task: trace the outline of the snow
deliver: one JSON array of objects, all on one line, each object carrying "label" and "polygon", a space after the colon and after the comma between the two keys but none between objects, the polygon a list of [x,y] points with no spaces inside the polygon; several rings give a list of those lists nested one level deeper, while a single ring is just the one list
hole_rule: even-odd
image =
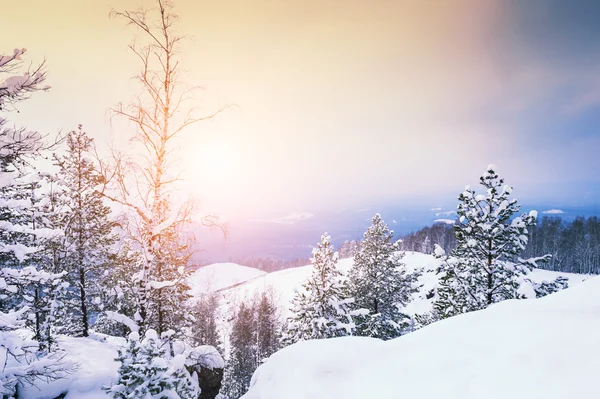
[{"label": "snow", "polygon": [[[106,311],[105,313],[108,318],[115,321],[123,324],[127,326],[129,329],[137,334],[139,327],[135,321],[124,315],[116,312],[110,311]],[[139,337],[135,340],[139,340]]]},{"label": "snow", "polygon": [[232,263],[219,263],[206,266],[199,269],[190,275],[191,293],[194,296],[199,296],[206,293],[217,291],[263,276],[268,273],[257,269]]},{"label": "snow", "polygon": [[[515,397],[502,383],[482,374],[482,358],[487,358],[486,349],[497,364],[491,369],[495,373],[520,367],[539,381],[547,373],[536,370],[537,360],[525,350],[539,351],[550,348],[555,355],[547,354],[544,363],[556,370],[582,370],[588,373],[600,364],[590,364],[592,356],[576,368],[569,360],[571,356],[580,356],[580,352],[570,348],[576,345],[593,348],[591,337],[600,326],[594,325],[579,329],[579,319],[598,320],[600,313],[600,279],[596,278],[569,290],[555,294],[540,300],[510,301],[494,305],[486,311],[464,315],[434,324],[395,340],[384,342],[375,339],[355,337],[305,342],[293,345],[273,355],[256,373],[254,386],[246,397],[250,399],[269,398],[344,398],[365,397],[396,398],[398,393],[389,386],[401,386],[398,378],[406,378],[407,392],[419,398],[432,397],[448,387],[449,391],[444,397],[462,397],[460,386],[474,386],[463,398],[498,397],[480,393],[486,384],[509,397]],[[65,399],[105,399],[110,397],[101,389],[117,380],[117,349],[125,344],[126,340],[102,335],[88,338],[59,337],[58,347],[66,352],[65,360],[79,365],[67,378],[40,385],[40,389],[30,387],[24,391],[22,399],[47,399],[69,392]],[[237,296],[241,298],[266,289],[273,289],[284,317],[295,291],[312,272],[312,265],[270,273],[234,264],[218,264],[195,273],[197,280],[212,269],[213,284],[229,298]],[[419,283],[423,288],[402,311],[410,315],[426,313],[431,310],[432,300],[425,295],[438,284],[436,270],[440,262],[431,255],[407,252],[403,260],[409,270],[424,269]],[[201,346],[187,351],[186,363],[199,363],[207,367],[224,367],[223,359],[213,347]],[[424,369],[443,374],[449,370],[453,371],[450,376],[440,375],[440,384],[423,384]],[[559,273],[535,269],[529,276],[534,281],[554,280]],[[590,276],[560,273],[568,279],[572,287]],[[344,274],[353,266],[352,258],[338,261],[338,267]],[[578,385],[568,397],[591,397],[583,395],[585,386]],[[581,292],[597,295],[586,302],[570,294]],[[567,372],[565,381],[579,385],[578,376]],[[564,347],[561,334],[578,332]],[[207,286],[195,286],[196,292],[204,293]],[[583,303],[589,305],[593,310],[575,308]],[[527,378],[520,378],[518,385],[529,384]],[[366,378],[372,378],[374,382],[360,385]],[[132,332],[131,339],[139,339],[139,334]],[[517,349],[504,347],[517,342]],[[420,386],[428,396],[416,392]],[[547,398],[562,397],[553,393]],[[455,374],[464,369],[464,376]],[[513,357],[505,359],[499,357],[504,355]],[[458,361],[463,368],[456,367]],[[451,384],[455,380],[462,383]],[[595,380],[586,375],[589,381]]]},{"label": "snow", "polygon": [[434,222],[437,223],[454,224],[456,222],[455,219],[448,219],[443,218],[439,219],[435,219]]},{"label": "snow", "polygon": [[68,392],[65,399],[106,399],[110,397],[102,391],[102,386],[109,385],[116,381],[119,363],[114,360],[117,356],[117,348],[125,342],[120,339],[106,336],[107,342],[90,338],[78,338],[59,336],[58,347],[66,352],[66,359],[78,365],[67,378],[54,381],[49,383],[39,384],[39,387],[27,387],[19,398],[26,399],[49,399],[54,398],[63,393]]},{"label": "snow", "polygon": [[204,367],[212,369],[217,368],[224,368],[225,366],[224,360],[217,350],[212,346],[207,345],[203,345],[192,349],[187,356],[187,364],[199,364]]},{"label": "snow", "polygon": [[597,332],[600,328],[600,276],[577,286],[537,300],[511,300],[496,304],[485,310],[461,315],[433,324],[415,332],[387,342],[370,338],[350,337],[301,342],[283,349],[271,356],[254,374],[249,391],[243,399],[366,398],[390,399],[399,397],[430,398],[490,399],[519,398],[597,398],[600,391],[597,382],[597,372],[600,368],[600,347],[597,343]]}]

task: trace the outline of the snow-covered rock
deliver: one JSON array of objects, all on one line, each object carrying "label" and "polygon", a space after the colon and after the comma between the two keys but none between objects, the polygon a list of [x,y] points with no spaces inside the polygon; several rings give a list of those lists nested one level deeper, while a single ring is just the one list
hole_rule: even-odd
[{"label": "snow-covered rock", "polygon": [[408,335],[386,342],[368,338],[350,337],[301,342],[283,349],[271,356],[254,374],[250,389],[243,399],[313,399],[363,398],[394,399],[401,397],[427,399],[447,398],[474,399],[537,398],[552,399],[600,397],[600,387],[597,374],[600,369],[600,345],[597,340],[600,329],[600,277],[596,277],[574,287],[539,299],[505,301],[494,305],[485,310],[461,315],[433,324]]}]

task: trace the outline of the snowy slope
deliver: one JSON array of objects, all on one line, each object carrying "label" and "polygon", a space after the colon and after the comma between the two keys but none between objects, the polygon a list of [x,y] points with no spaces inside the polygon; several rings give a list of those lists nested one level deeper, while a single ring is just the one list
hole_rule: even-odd
[{"label": "snowy slope", "polygon": [[[222,291],[225,296],[236,298],[247,298],[252,296],[257,292],[261,292],[265,290],[273,290],[283,316],[287,316],[291,301],[294,295],[294,290],[301,288],[303,283],[312,272],[312,265],[306,266],[269,273],[265,273],[240,285]],[[404,310],[409,315],[426,313],[431,310],[432,301],[426,298],[426,294],[437,285],[438,280],[435,272],[440,262],[432,256],[417,252],[406,252],[403,261],[409,271],[423,269],[423,274],[419,280],[422,287],[419,293],[415,294],[412,301]],[[534,270],[529,277],[535,281],[552,280],[561,275],[568,278],[570,286],[580,283],[590,276],[539,270]],[[353,266],[353,259],[341,259],[338,264],[338,268],[345,274]]]},{"label": "snowy slope", "polygon": [[267,273],[255,268],[240,265],[232,263],[219,263],[209,265],[196,270],[190,277],[192,295],[198,296],[205,293],[217,291],[257,278]]},{"label": "snowy slope", "polygon": [[600,276],[566,290],[540,299],[504,301],[482,311],[461,315],[431,325],[408,335],[386,342],[368,338],[348,337],[297,343],[276,353],[254,373],[250,389],[243,399],[343,399],[364,398],[395,399],[400,397],[426,399],[448,398],[467,399],[491,399],[520,398],[535,399],[600,398],[598,375],[600,368],[600,345],[597,340],[600,329]]}]

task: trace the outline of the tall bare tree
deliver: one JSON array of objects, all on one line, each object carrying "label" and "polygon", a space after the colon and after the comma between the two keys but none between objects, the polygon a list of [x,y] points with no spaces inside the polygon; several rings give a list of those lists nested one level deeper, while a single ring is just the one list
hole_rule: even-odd
[{"label": "tall bare tree", "polygon": [[[139,61],[141,69],[135,79],[141,87],[141,92],[128,104],[119,103],[111,111],[113,115],[125,118],[134,124],[136,128],[132,140],[142,148],[143,161],[127,159],[123,154],[113,151],[112,162],[104,164],[106,176],[116,190],[104,190],[104,195],[132,211],[123,223],[129,234],[139,245],[144,257],[143,268],[137,276],[139,280],[139,301],[136,319],[141,329],[154,328],[160,333],[175,326],[180,315],[178,310],[187,292],[185,266],[190,256],[190,248],[183,232],[189,221],[195,206],[190,200],[174,211],[171,196],[180,175],[172,170],[174,141],[187,127],[212,118],[225,109],[221,106],[208,115],[199,115],[196,108],[188,105],[198,87],[183,84],[179,47],[185,36],[177,34],[175,29],[178,18],[173,12],[173,4],[167,0],[157,0],[156,8],[148,10],[141,8],[134,11],[112,11],[111,16],[123,19],[140,34],[129,48]],[[212,226],[219,224],[218,219],[208,216],[203,219],[204,224]]]}]

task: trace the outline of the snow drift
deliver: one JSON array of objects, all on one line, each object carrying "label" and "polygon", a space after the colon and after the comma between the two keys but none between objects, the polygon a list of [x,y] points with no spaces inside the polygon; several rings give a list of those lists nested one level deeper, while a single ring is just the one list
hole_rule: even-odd
[{"label": "snow drift", "polygon": [[370,338],[348,337],[301,342],[283,349],[271,356],[254,374],[250,389],[243,399],[289,399],[416,398],[504,399],[509,398],[600,398],[600,386],[597,381],[600,364],[600,344],[597,339],[600,328],[600,277],[596,277],[576,286],[540,299],[506,301],[493,305],[486,310],[460,315],[431,325],[408,335],[386,342]]}]

